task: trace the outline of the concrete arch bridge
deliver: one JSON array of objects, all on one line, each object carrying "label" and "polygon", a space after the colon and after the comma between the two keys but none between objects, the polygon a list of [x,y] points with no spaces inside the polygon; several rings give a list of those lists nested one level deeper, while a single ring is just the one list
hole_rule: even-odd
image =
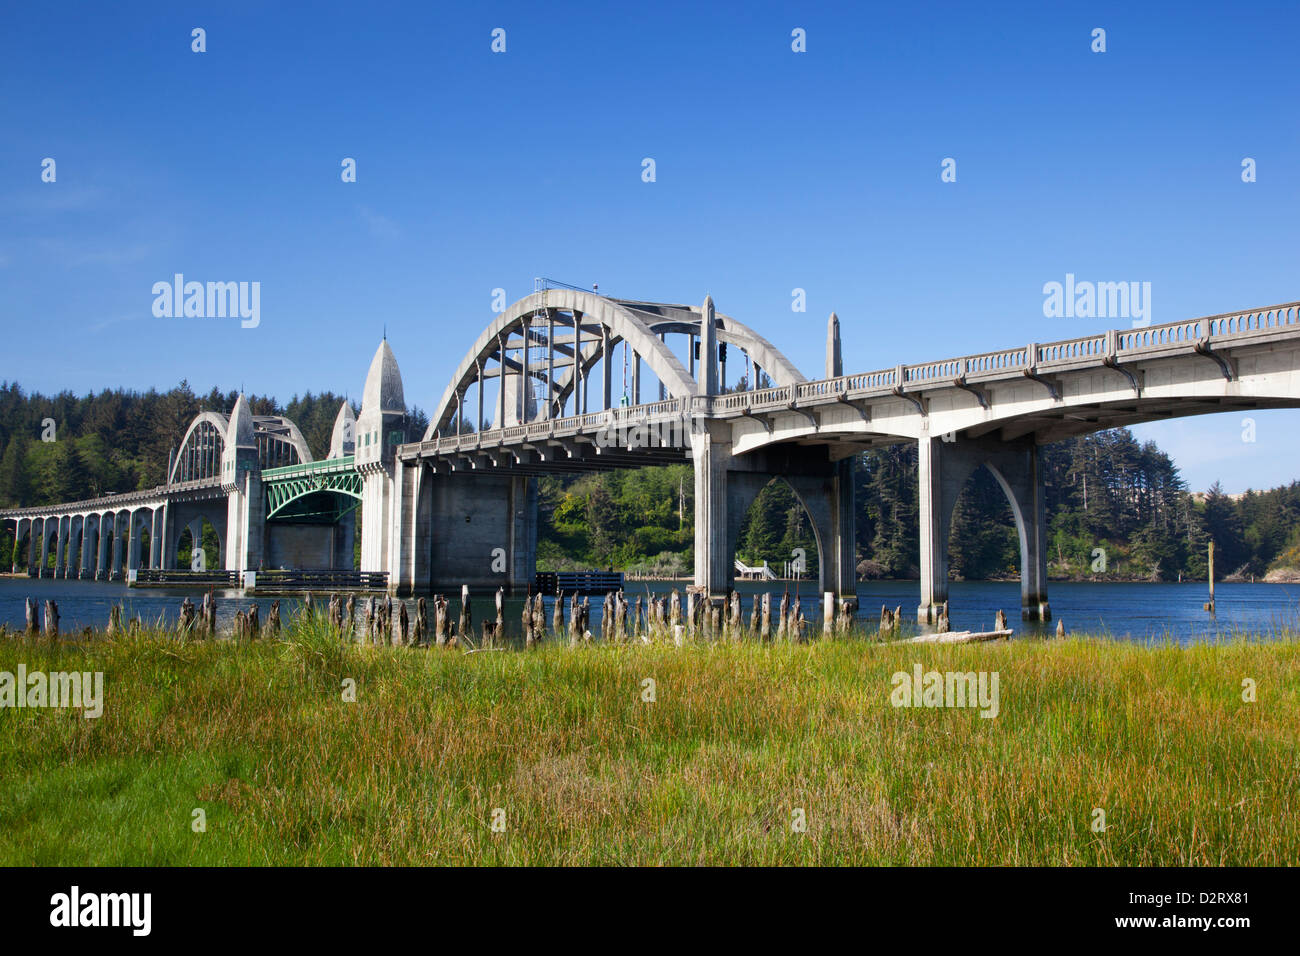
[{"label": "concrete arch bridge", "polygon": [[689,461],[695,474],[695,584],[720,602],[734,582],[734,557],[742,519],[761,488],[776,477],[789,483],[809,515],[816,536],[822,590],[856,601],[852,458],[866,448],[907,441],[918,443],[922,574],[918,619],[932,621],[947,597],[947,543],[952,511],[962,486],[976,467],[989,467],[1008,497],[1020,540],[1023,617],[1049,618],[1041,445],[1073,435],[1147,421],[1233,410],[1300,406],[1300,302],[913,364],[845,373],[838,317],[830,316],[822,377],[808,379],[768,341],[706,300],[699,306],[618,299],[570,288],[541,288],[496,315],[461,358],[422,436],[409,435],[402,376],[386,339],[370,362],[359,417],[345,403],[337,418],[328,458],[315,462],[292,421],[253,417],[242,395],[229,416],[206,412],[194,420],[173,457],[164,487],[87,502],[0,512],[29,550],[29,567],[45,569],[53,547],[56,573],[74,577],[71,555],[79,555],[80,572],[106,578],[142,566],[171,567],[179,532],[204,516],[220,531],[223,567],[236,577],[268,567],[350,568],[358,515],[361,523],[361,569],[401,595],[465,585],[522,589],[533,583],[537,537],[536,475]]}]

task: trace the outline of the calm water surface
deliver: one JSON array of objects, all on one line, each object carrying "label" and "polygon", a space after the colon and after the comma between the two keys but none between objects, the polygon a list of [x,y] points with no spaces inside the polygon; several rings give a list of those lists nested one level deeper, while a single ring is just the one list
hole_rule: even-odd
[{"label": "calm water surface", "polygon": [[[1015,582],[955,582],[950,585],[950,614],[953,630],[986,630],[992,627],[996,610],[1003,609],[1018,634],[1053,633],[1058,619],[1071,631],[1084,631],[1133,641],[1211,641],[1244,633],[1268,638],[1283,628],[1300,629],[1300,585],[1249,583],[1216,585],[1217,617],[1201,610],[1206,597],[1206,583],[1051,583],[1048,590],[1054,621],[1042,626],[1019,622],[1019,584]],[[57,601],[64,633],[106,626],[111,604],[124,602],[128,618],[138,613],[148,623],[175,623],[184,596],[198,603],[203,591],[178,588],[128,589],[123,583],[0,578],[0,622],[14,629],[25,625],[24,598]],[[881,605],[902,607],[907,631],[914,632],[919,589],[916,581],[862,583],[858,591],[862,618],[876,621]],[[258,603],[264,623],[273,598],[249,598],[234,590],[217,590],[219,629],[230,628],[235,611]],[[675,586],[684,590],[686,582],[630,582],[626,589],[631,601],[636,594],[665,593]],[[473,596],[475,624],[495,611],[491,594]],[[520,599],[506,600],[507,629],[512,635],[519,630]],[[805,618],[821,621],[814,592],[801,586]],[[752,596],[766,589],[755,582],[740,582],[747,620]],[[600,596],[591,595],[592,631],[599,634]],[[298,598],[281,598],[282,618],[296,611]],[[785,584],[767,586],[777,601]],[[459,614],[459,599],[451,600],[453,614]],[[549,626],[551,601],[547,599],[547,621]]]}]

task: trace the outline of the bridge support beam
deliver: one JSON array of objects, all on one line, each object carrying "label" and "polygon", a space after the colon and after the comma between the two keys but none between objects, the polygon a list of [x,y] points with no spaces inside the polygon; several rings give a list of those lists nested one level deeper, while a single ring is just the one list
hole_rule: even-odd
[{"label": "bridge support beam", "polygon": [[98,542],[95,575],[95,580],[107,580],[109,573],[109,564],[112,534],[113,530],[111,518],[108,514],[100,513],[98,517]]},{"label": "bridge support beam", "polygon": [[695,525],[694,532],[694,585],[705,589],[709,602],[722,602],[730,588],[734,573],[732,550],[734,544],[729,540],[728,503],[728,470],[732,461],[729,432],[721,428],[714,429],[707,422],[692,437],[692,453],[694,472]]},{"label": "bridge support beam", "polygon": [[968,478],[980,466],[988,467],[1009,499],[1019,538],[1021,558],[1022,620],[1050,620],[1051,614],[1047,596],[1045,500],[1039,447],[1030,440],[1012,442],[960,439],[949,442],[940,438],[923,436],[918,444],[921,595],[917,620],[922,623],[935,623],[948,597],[948,543],[954,506]]}]

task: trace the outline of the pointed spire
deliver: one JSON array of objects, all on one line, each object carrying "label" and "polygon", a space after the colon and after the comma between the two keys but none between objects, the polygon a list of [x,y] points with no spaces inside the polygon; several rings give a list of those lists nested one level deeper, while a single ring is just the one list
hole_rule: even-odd
[{"label": "pointed spire", "polygon": [[228,421],[226,436],[226,444],[228,448],[249,447],[256,447],[256,441],[253,417],[250,406],[242,390],[241,390]]},{"label": "pointed spire", "polygon": [[348,456],[355,454],[356,418],[349,401],[345,400],[336,417],[333,428],[329,452],[327,457],[331,459]]},{"label": "pointed spire", "polygon": [[362,406],[362,414],[371,413],[390,413],[405,414],[404,390],[400,373],[392,350],[385,338],[381,343],[372,360],[367,376],[363,393]]},{"label": "pointed spire", "polygon": [[836,313],[832,312],[829,319],[827,333],[826,374],[826,378],[837,378],[843,375],[843,368],[839,320]]},{"label": "pointed spire", "polygon": [[713,301],[710,295],[706,295],[701,311],[700,342],[700,353],[697,374],[697,395],[712,395],[717,393],[717,351],[715,310]]}]

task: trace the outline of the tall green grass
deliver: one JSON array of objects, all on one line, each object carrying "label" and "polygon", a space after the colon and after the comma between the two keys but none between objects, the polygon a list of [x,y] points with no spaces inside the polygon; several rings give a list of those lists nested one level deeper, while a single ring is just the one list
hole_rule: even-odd
[{"label": "tall green grass", "polygon": [[[1300,861],[1298,722],[1300,707],[1300,645],[1290,636],[1266,643],[1150,647],[1091,639],[956,646],[898,646],[843,638],[807,645],[593,646],[473,653],[342,645],[318,628],[298,624],[279,642],[182,641],[165,634],[59,643],[9,637],[0,641],[0,669],[104,671],[104,716],[88,721],[77,711],[0,709],[0,864],[1144,864],[1294,864]],[[907,709],[890,706],[891,675],[919,662],[927,669],[999,672],[1000,715],[986,720],[974,709]],[[1242,678],[1256,681],[1258,701],[1242,702]],[[356,702],[343,700],[344,679],[356,681]],[[206,813],[206,832],[192,829],[195,808]],[[1105,811],[1107,830],[1092,830],[1096,807]],[[655,681],[656,701],[642,701],[645,679]],[[491,829],[497,808],[504,811],[504,832]],[[807,831],[791,829],[801,808]]]}]

